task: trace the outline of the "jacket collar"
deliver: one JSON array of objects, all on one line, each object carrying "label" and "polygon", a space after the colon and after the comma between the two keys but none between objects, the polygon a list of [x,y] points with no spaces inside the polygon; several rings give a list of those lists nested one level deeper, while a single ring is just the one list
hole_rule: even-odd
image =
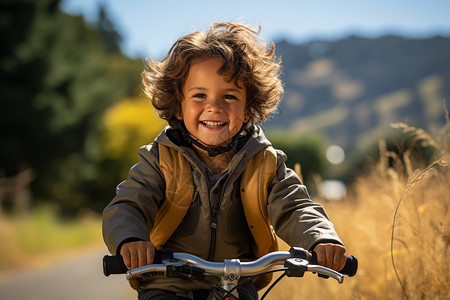
[{"label": "jacket collar", "polygon": [[[166,126],[160,134],[156,137],[155,142],[160,143],[177,150],[194,154],[194,150],[189,147],[189,143],[185,140],[184,136],[180,130],[175,128],[171,128],[170,126]],[[248,159],[267,146],[271,145],[270,141],[266,137],[261,127],[257,125],[252,125],[253,129],[252,136],[248,140],[237,153],[245,152],[244,156]]]}]

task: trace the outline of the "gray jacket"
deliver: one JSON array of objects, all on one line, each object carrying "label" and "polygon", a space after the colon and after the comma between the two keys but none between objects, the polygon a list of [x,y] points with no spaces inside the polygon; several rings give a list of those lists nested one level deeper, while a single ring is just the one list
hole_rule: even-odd
[{"label": "gray jacket", "polygon": [[[252,135],[247,141],[234,155],[227,169],[219,175],[214,175],[199,159],[191,148],[186,146],[179,131],[166,127],[153,143],[139,149],[139,162],[131,168],[128,179],[119,184],[116,196],[104,210],[103,219],[103,236],[110,252],[115,254],[124,242],[136,240],[149,241],[149,233],[154,223],[156,212],[164,199],[165,181],[158,165],[158,142],[181,152],[191,164],[193,172],[194,194],[191,205],[185,217],[165,246],[177,252],[188,252],[206,260],[217,261],[234,258],[245,260],[255,259],[250,249],[251,234],[244,216],[239,189],[240,178],[250,157],[270,144],[260,128],[255,126]],[[311,200],[305,187],[294,172],[285,166],[286,156],[282,151],[277,150],[277,161],[278,167],[276,176],[270,185],[267,209],[268,215],[277,235],[289,245],[309,249],[322,242],[342,243],[336,233],[322,206]],[[166,289],[177,291],[186,289],[187,286],[185,282],[181,288],[176,283]],[[149,288],[155,285],[149,284]]]}]

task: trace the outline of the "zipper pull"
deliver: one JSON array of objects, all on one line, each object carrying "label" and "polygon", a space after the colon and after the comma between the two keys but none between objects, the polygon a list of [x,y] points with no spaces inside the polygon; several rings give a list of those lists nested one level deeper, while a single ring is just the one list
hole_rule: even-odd
[{"label": "zipper pull", "polygon": [[216,216],[213,216],[211,223],[211,228],[215,230],[217,229],[217,221],[218,221]]}]

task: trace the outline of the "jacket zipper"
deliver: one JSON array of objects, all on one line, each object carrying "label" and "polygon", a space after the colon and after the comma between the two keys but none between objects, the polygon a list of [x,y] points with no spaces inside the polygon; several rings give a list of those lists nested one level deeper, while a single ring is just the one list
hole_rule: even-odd
[{"label": "jacket zipper", "polygon": [[210,228],[211,232],[210,246],[209,248],[208,259],[209,261],[213,261],[216,247],[216,240],[218,221],[217,217],[221,202],[221,198],[222,194],[218,199],[217,203],[211,207],[211,224]]},{"label": "jacket zipper", "polygon": [[213,261],[215,252],[216,244],[217,223],[217,216],[212,216],[211,225],[211,235],[209,251],[208,256],[208,261]]},{"label": "jacket zipper", "polygon": [[221,203],[223,199],[224,191],[225,191],[227,186],[230,179],[229,175],[225,180],[225,182],[222,189],[216,205],[212,207],[211,212],[212,210],[211,219],[211,237],[209,250],[208,257],[208,261],[214,261],[215,252],[216,246],[216,238],[217,232],[218,220],[217,216],[220,209]]}]

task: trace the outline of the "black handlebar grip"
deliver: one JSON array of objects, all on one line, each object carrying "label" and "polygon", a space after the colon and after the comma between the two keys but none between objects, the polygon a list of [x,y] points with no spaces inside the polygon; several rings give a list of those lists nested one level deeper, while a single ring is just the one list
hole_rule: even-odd
[{"label": "black handlebar grip", "polygon": [[352,255],[353,256],[347,256],[346,261],[346,262],[343,269],[339,271],[342,274],[348,275],[350,277],[356,275],[358,267],[358,261],[356,257]]},{"label": "black handlebar grip", "polygon": [[[110,256],[106,255],[103,258],[103,272],[106,277],[112,274],[125,274],[128,270],[124,263],[121,255]],[[154,263],[160,263],[164,260],[173,258],[173,251],[169,249],[162,249],[155,252],[154,259]]]},{"label": "black handlebar grip", "polygon": [[[347,256],[345,265],[344,265],[343,269],[338,272],[345,275],[347,275],[350,277],[354,276],[357,272],[358,266],[358,261],[356,257],[354,256]],[[312,256],[310,260],[311,265],[312,264],[317,264],[317,255],[315,251],[311,251]]]},{"label": "black handlebar grip", "polygon": [[128,270],[123,261],[123,259],[121,255],[111,256],[105,255],[103,258],[103,272],[105,276],[108,276],[112,274],[125,274]]}]

